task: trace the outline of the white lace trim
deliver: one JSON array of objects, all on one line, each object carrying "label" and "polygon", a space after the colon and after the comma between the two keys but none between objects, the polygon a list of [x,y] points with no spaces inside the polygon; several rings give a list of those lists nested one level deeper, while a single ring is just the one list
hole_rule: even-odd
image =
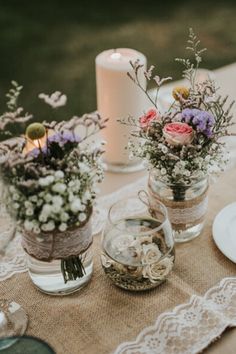
[{"label": "white lace trim", "polygon": [[173,311],[161,314],[157,319],[155,325],[146,328],[140,333],[135,341],[121,344],[113,354],[193,354],[201,352],[205,348],[214,340],[221,335],[226,328],[236,326],[236,277],[231,278],[225,278],[218,284],[206,292],[203,297],[196,296],[192,296],[189,302],[175,307]]},{"label": "white lace trim", "polygon": [[77,228],[69,229],[64,232],[57,232],[59,233],[51,232],[43,233],[38,235],[28,231],[24,230],[22,233],[22,246],[26,251],[30,255],[31,255],[40,260],[45,260],[50,261],[56,259],[66,258],[70,256],[78,255],[85,251],[92,243],[92,223],[90,218],[83,227]]},{"label": "white lace trim", "polygon": [[[110,194],[106,196],[98,198],[93,214],[92,221],[93,235],[97,234],[101,231],[105,224],[107,219],[107,213],[110,206],[118,200],[128,196],[136,194],[141,189],[146,189],[147,177],[145,177],[133,183],[125,186],[117,191]],[[3,255],[2,255],[0,251],[0,281],[7,279],[17,273],[25,272],[27,271],[27,267],[25,254],[21,246],[21,237],[18,233],[18,235],[12,239]],[[0,238],[5,239],[5,235],[1,232]],[[0,228],[1,231],[1,225]]]},{"label": "white lace trim", "polygon": [[200,203],[189,208],[179,209],[181,208],[171,208],[167,207],[168,211],[169,218],[172,224],[186,224],[194,222],[200,219],[204,216],[207,211],[208,201],[208,197],[205,197]]},{"label": "white lace trim", "polygon": [[12,240],[9,244],[5,251],[3,257],[0,253],[0,281],[2,281],[9,278],[15,274],[20,273],[27,271],[26,259],[25,254],[21,246],[21,235],[17,234]]}]

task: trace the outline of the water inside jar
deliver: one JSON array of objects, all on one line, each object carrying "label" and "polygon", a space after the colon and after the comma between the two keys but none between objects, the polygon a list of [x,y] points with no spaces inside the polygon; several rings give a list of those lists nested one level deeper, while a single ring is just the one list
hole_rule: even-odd
[{"label": "water inside jar", "polygon": [[171,248],[171,244],[167,245],[165,236],[169,231],[165,228],[165,224],[161,229],[160,227],[162,223],[159,221],[150,217],[138,217],[134,218],[126,218],[119,221],[112,227],[107,232],[103,243],[104,249],[108,256],[117,262],[131,266],[143,266],[143,263],[140,257],[141,247],[142,244],[153,244],[157,246],[163,257]]}]

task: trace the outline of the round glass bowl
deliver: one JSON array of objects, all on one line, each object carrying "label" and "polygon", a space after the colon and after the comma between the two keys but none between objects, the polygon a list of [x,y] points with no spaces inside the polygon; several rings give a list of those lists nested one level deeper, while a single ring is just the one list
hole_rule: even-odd
[{"label": "round glass bowl", "polygon": [[108,278],[117,286],[124,289],[134,291],[141,291],[151,289],[157,286],[167,278],[173,267],[175,258],[174,251],[174,243],[171,225],[168,219],[166,208],[163,204],[158,203],[154,219],[149,212],[149,204],[137,197],[131,197],[120,201],[114,204],[110,209],[107,224],[103,234],[101,261],[104,271]]}]

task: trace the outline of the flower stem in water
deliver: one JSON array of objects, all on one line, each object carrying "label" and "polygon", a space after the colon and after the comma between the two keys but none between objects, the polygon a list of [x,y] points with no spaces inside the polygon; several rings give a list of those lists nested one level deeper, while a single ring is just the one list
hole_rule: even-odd
[{"label": "flower stem in water", "polygon": [[187,188],[184,186],[179,185],[179,186],[177,185],[172,188],[173,197],[174,201],[183,201],[185,200],[185,196]]},{"label": "flower stem in water", "polygon": [[77,279],[78,278],[82,278],[86,273],[81,259],[80,256],[74,256],[64,259],[61,260],[61,269],[63,276],[65,284],[68,282],[66,281],[72,281]]}]

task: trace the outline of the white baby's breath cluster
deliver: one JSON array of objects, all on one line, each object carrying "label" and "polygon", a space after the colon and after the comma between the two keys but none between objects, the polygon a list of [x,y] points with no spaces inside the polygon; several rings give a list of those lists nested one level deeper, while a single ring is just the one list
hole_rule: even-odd
[{"label": "white baby's breath cluster", "polygon": [[27,193],[23,192],[13,185],[9,186],[9,199],[14,202],[11,204],[17,219],[23,225],[26,230],[38,234],[41,232],[48,232],[57,229],[62,232],[67,230],[70,226],[79,226],[84,223],[90,216],[93,203],[97,190],[97,185],[103,177],[103,169],[99,158],[96,162],[96,174],[94,163],[86,158],[82,158],[73,168],[74,172],[64,172],[61,170],[53,171],[49,174],[39,178],[34,187],[35,193]]},{"label": "white baby's breath cluster", "polygon": [[190,184],[195,181],[203,178],[206,176],[213,174],[218,174],[224,171],[229,161],[229,154],[224,144],[212,144],[207,150],[199,149],[199,152],[195,149],[187,149],[183,145],[182,149],[182,153],[176,154],[174,155],[167,144],[165,145],[161,143],[156,144],[148,140],[137,148],[137,144],[129,142],[129,147],[131,154],[142,158],[146,166],[150,169],[155,168],[155,173],[163,182],[172,184],[173,183],[177,183]]}]

